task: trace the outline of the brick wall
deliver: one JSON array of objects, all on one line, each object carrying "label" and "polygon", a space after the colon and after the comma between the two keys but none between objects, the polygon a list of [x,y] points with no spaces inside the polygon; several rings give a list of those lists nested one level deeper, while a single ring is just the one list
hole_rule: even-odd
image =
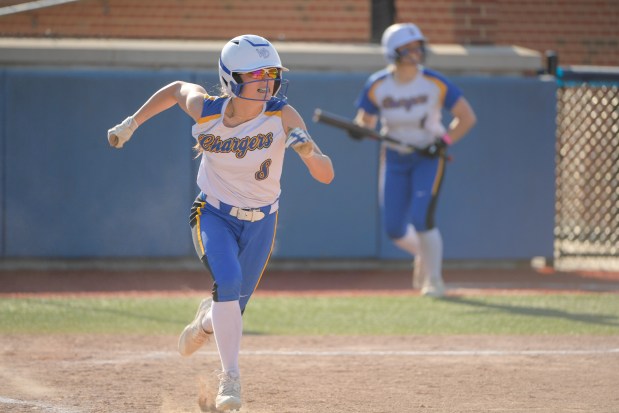
[{"label": "brick wall", "polygon": [[399,21],[412,21],[418,23],[430,42],[439,43],[505,45],[517,45],[540,51],[554,50],[559,53],[560,64],[619,66],[619,0],[414,0],[396,0]]},{"label": "brick wall", "polygon": [[0,18],[0,36],[102,37],[131,38],[206,39],[228,39],[240,34],[251,33],[259,34],[271,39],[298,41],[302,40],[362,42],[369,38],[370,3],[364,0],[262,0],[258,1],[240,0],[84,0],[76,2]]},{"label": "brick wall", "polygon": [[559,51],[560,63],[619,66],[619,0],[567,0],[559,1],[513,0],[500,0],[500,16],[507,15],[509,19],[499,18],[496,40],[497,43],[505,43],[518,39],[519,43],[534,45],[536,49],[542,50],[553,49]]},{"label": "brick wall", "polygon": [[398,21],[411,21],[418,24],[428,39],[434,43],[481,44],[493,44],[494,33],[497,23],[497,4],[501,0],[419,0],[413,1],[397,0]]},{"label": "brick wall", "polygon": [[[227,39],[243,33],[259,34],[273,40],[342,42],[365,43],[371,38],[371,0],[365,0],[83,0],[81,1],[8,16],[0,16],[0,36],[93,37],[195,39]],[[558,51],[561,64],[619,65],[619,0],[395,0],[398,21],[413,21],[420,26],[431,43],[443,43],[497,45],[518,45],[543,52],[550,49]],[[0,0],[0,7],[16,3],[16,0]]]}]

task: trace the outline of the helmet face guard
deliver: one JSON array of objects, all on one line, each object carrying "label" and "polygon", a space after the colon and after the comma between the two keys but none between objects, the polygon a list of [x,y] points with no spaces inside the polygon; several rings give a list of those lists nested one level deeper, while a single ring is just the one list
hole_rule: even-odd
[{"label": "helmet face guard", "polygon": [[382,47],[385,58],[389,63],[396,63],[406,56],[400,53],[397,49],[409,43],[417,41],[421,41],[421,54],[422,56],[420,64],[425,59],[426,51],[426,39],[419,28],[415,24],[409,23],[399,23],[388,27],[383,34],[381,42]]},{"label": "helmet face guard", "polygon": [[[243,81],[241,77],[241,73],[233,72],[232,77],[234,81],[229,84],[232,92],[232,95],[239,98],[248,100],[267,101],[272,97],[277,97],[283,100],[287,100],[286,94],[289,81],[286,79],[282,79],[282,69],[278,68],[277,77],[273,78],[270,77],[248,81]],[[262,98],[251,98],[242,96],[243,87],[259,82],[266,83],[267,88],[264,90]]]},{"label": "helmet face guard", "polygon": [[[231,96],[251,100],[267,101],[274,95],[286,101],[287,80],[282,79],[282,72],[288,70],[283,66],[276,50],[270,42],[262,37],[254,35],[243,35],[234,38],[227,43],[222,50],[219,62],[219,68],[220,82],[224,91]],[[261,79],[243,82],[240,73],[246,73],[267,68],[279,68],[278,77]],[[268,86],[265,90],[263,99],[249,98],[241,96],[243,87],[253,83],[266,81]],[[272,84],[272,92],[269,96]]]},{"label": "helmet face guard", "polygon": [[[232,95],[242,99],[258,101],[267,101],[271,99],[271,97],[276,97],[283,100],[287,100],[286,94],[289,80],[278,78],[276,79],[268,79],[248,81],[244,82],[240,81],[231,84]],[[262,98],[251,98],[242,96],[243,87],[259,82],[267,82],[267,88],[264,90]],[[234,77],[238,77],[238,74],[234,73]]]},{"label": "helmet face guard", "polygon": [[[397,63],[402,61],[413,53],[407,51],[401,52],[403,51],[398,50],[399,48],[395,50],[394,54],[395,58],[393,62]],[[420,43],[419,50],[421,57],[417,63],[422,63],[425,61],[426,51],[425,41],[421,40]]]}]

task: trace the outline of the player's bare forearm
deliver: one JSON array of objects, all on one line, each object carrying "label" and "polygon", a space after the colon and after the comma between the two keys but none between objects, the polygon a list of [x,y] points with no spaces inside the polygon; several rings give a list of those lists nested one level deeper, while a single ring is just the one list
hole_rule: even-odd
[{"label": "player's bare forearm", "polygon": [[465,136],[475,124],[477,120],[476,115],[466,99],[460,98],[452,109],[453,120],[450,124],[448,134],[453,142],[457,142]]},{"label": "player's bare forearm", "polygon": [[321,183],[328,184],[332,182],[334,178],[334,171],[332,162],[330,158],[322,153],[319,147],[314,143],[313,155],[306,158],[301,158],[307,167],[312,177]]},{"label": "player's bare forearm", "polygon": [[134,115],[128,117],[121,123],[108,130],[108,141],[111,146],[118,149],[122,148],[126,142],[130,140],[137,128],[151,118],[177,104],[190,116],[195,120],[199,119],[202,109],[203,102],[206,92],[202,86],[190,83],[180,81],[176,81],[167,85],[160,89],[151,96]]}]

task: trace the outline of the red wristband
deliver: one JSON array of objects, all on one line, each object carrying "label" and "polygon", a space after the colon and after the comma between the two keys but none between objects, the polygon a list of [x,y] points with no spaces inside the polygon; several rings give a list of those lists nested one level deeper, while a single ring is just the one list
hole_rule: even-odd
[{"label": "red wristband", "polygon": [[452,145],[453,141],[453,139],[447,134],[445,134],[442,138],[443,141],[448,145]]}]

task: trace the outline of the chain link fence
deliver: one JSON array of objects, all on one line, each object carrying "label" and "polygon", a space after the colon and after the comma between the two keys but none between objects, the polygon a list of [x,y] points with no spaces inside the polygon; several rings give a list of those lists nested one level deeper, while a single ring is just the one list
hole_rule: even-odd
[{"label": "chain link fence", "polygon": [[557,100],[556,199],[554,257],[554,267],[559,270],[619,271],[619,70],[593,71],[559,70],[557,74],[559,85]]}]

